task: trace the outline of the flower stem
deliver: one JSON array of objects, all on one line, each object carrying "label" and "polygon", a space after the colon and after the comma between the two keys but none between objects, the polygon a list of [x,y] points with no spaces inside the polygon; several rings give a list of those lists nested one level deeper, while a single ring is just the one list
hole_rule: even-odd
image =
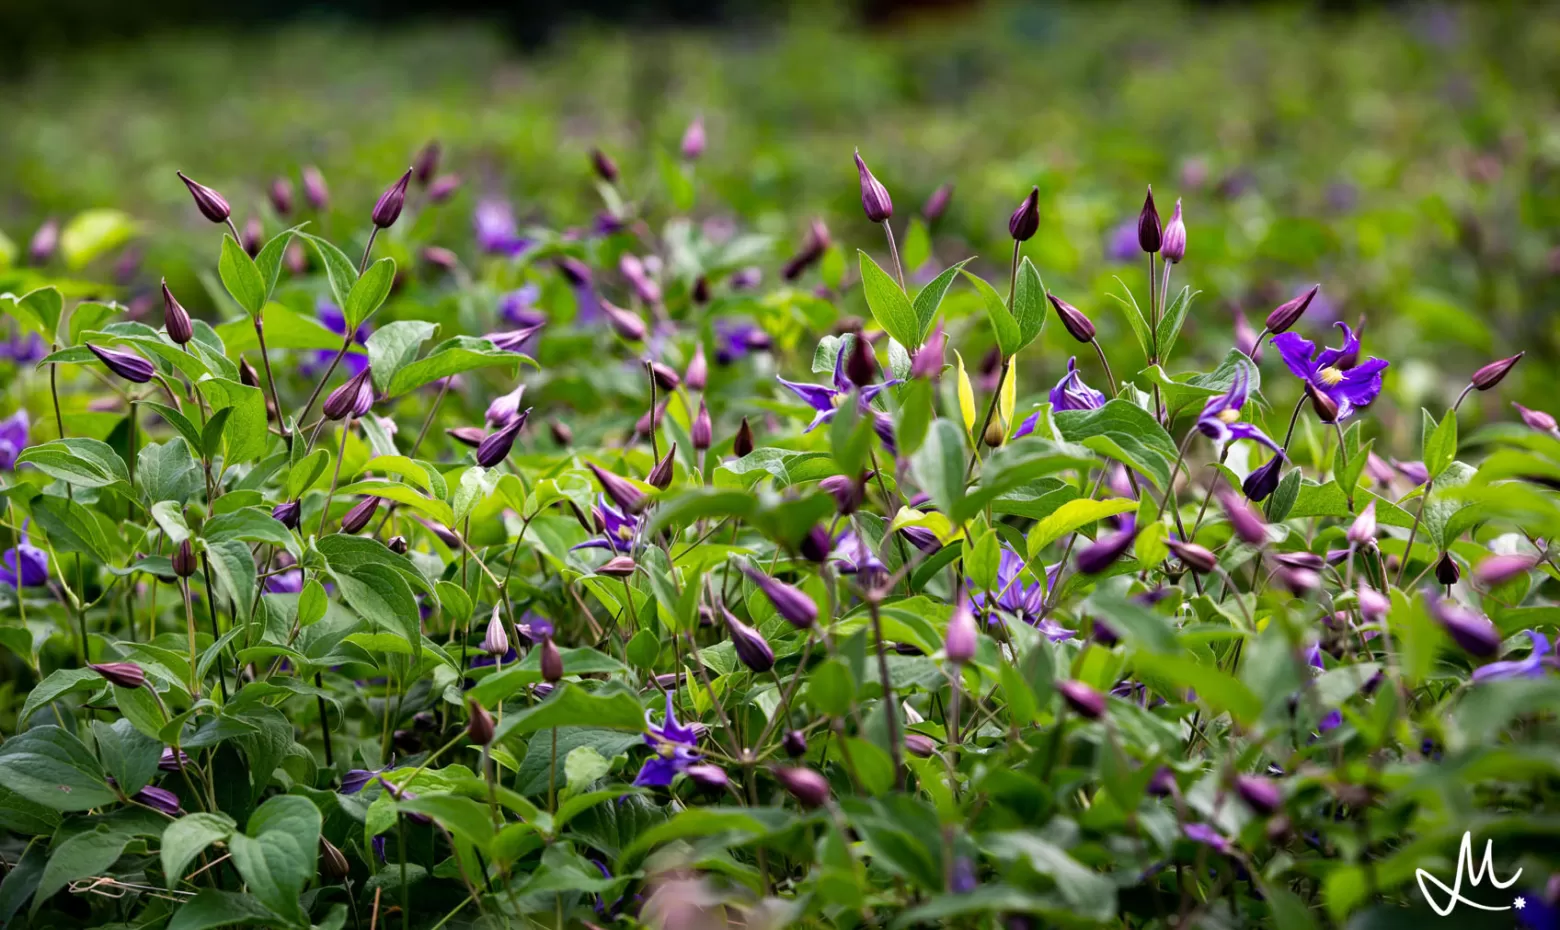
[{"label": "flower stem", "polygon": [[[905,277],[897,245],[890,222],[885,219],[882,223],[895,268],[897,279],[901,290],[905,290]],[[915,347],[906,346],[907,350],[913,351]]]},{"label": "flower stem", "polygon": [[974,449],[966,468],[965,480],[968,481],[978,457],[981,444],[993,418],[1001,393],[1012,364],[1012,357],[1005,357],[1002,364],[997,388],[992,395],[980,432],[974,437]]},{"label": "flower stem", "polygon": [[344,420],[341,427],[341,440],[335,462],[332,480],[322,509],[317,535],[323,536],[334,494],[339,481],[341,469],[341,462],[350,430],[351,420]]},{"label": "flower stem", "polygon": [[328,381],[331,375],[349,350],[352,344],[353,333],[348,332],[345,336],[343,345],[331,362],[326,371],[314,388],[311,394],[294,422],[300,424],[305,421],[314,403],[318,398],[324,386]]},{"label": "flower stem", "polygon": [[895,791],[903,791],[905,784],[903,749],[899,728],[898,713],[886,656],[887,644],[884,638],[878,599],[874,594],[869,593],[866,599],[876,643],[877,661],[887,723],[887,733],[894,772]]}]

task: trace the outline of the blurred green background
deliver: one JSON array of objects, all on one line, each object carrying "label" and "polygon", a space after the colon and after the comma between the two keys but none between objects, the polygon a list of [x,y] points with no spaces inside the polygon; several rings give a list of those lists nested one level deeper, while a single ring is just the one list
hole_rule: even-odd
[{"label": "blurred green background", "polygon": [[[1187,260],[1177,279],[1202,290],[1187,329],[1200,360],[1222,356],[1236,310],[1259,318],[1300,286],[1319,281],[1326,305],[1314,308],[1305,325],[1322,338],[1327,319],[1366,320],[1366,350],[1395,362],[1388,387],[1400,412],[1385,427],[1404,441],[1417,433],[1416,406],[1438,404],[1494,356],[1525,349],[1540,363],[1520,367],[1506,398],[1556,410],[1560,353],[1560,9],[1534,4],[1394,5],[1391,8],[1169,4],[725,5],[707,20],[675,6],[620,20],[547,17],[519,28],[515,14],[353,18],[240,17],[183,29],[148,25],[120,42],[97,36],[77,49],[40,26],[39,43],[0,92],[0,230],[24,263],[28,240],[47,216],[68,222],[83,210],[123,210],[125,220],[92,213],[98,237],[78,235],[71,273],[94,282],[110,282],[130,238],[140,266],[117,268],[119,284],[100,286],[125,301],[166,275],[172,283],[214,263],[211,229],[189,205],[177,168],[220,190],[238,215],[262,217],[269,233],[283,226],[266,205],[265,189],[277,177],[315,163],[331,184],[332,210],[319,221],[328,236],[349,239],[366,233],[366,215],[376,196],[428,139],[437,138],[463,186],[447,204],[419,215],[415,236],[466,255],[472,251],[472,207],[483,197],[506,198],[525,224],[587,228],[602,206],[587,161],[593,145],[621,164],[629,193],[644,195],[650,222],[665,220],[653,209],[685,125],[702,114],[710,147],[698,167],[697,219],[728,220],[774,237],[763,265],[769,283],[814,216],[824,217],[847,254],[857,246],[882,251],[881,237],[863,218],[850,153],[856,146],[867,156],[905,217],[941,183],[956,185],[951,209],[933,228],[932,250],[940,264],[979,254],[988,271],[1006,268],[1006,218],[1031,185],[1039,185],[1041,233],[1027,247],[1052,289],[1094,316],[1104,334],[1120,339],[1127,329],[1108,296],[1116,275],[1139,287],[1143,269],[1109,256],[1112,232],[1132,218],[1151,182],[1164,216],[1183,197],[1190,232]],[[1045,335],[1046,385],[1072,349],[1058,326]],[[840,298],[844,312],[860,312],[859,292]]]}]

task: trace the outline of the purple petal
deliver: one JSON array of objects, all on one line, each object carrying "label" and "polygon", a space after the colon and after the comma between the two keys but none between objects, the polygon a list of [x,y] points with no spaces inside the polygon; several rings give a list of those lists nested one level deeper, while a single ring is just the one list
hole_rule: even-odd
[{"label": "purple petal", "polygon": [[1316,349],[1313,343],[1294,332],[1285,332],[1273,338],[1272,343],[1291,372],[1298,378],[1310,381],[1317,367],[1311,362]]}]

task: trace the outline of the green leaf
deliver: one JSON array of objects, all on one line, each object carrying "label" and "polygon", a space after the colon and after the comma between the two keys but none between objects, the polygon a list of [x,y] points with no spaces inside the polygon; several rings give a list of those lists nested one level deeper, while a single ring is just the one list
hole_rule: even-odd
[{"label": "green leaf", "polygon": [[1199,701],[1219,712],[1229,712],[1239,723],[1250,724],[1261,715],[1263,703],[1245,684],[1214,666],[1183,655],[1166,655],[1141,651],[1133,659],[1137,672],[1155,689],[1169,696],[1178,696],[1181,692],[1195,690]]},{"label": "green leaf", "polygon": [[93,721],[91,726],[99,757],[108,773],[124,793],[132,795],[141,790],[155,777],[163,746],[161,742],[137,731],[128,719],[120,719],[111,724],[101,721]]},{"label": "green leaf", "polygon": [[603,777],[610,771],[610,763],[594,747],[582,746],[571,750],[565,760],[564,769],[568,788],[571,793],[577,793]]},{"label": "green leaf", "polygon": [[55,726],[40,726],[16,735],[0,745],[0,783],[24,798],[57,811],[80,811],[111,804],[117,800],[117,794],[109,787],[100,764],[74,734]]},{"label": "green leaf", "polygon": [[1157,330],[1158,346],[1158,356],[1161,361],[1168,359],[1174,346],[1188,313],[1191,301],[1201,292],[1192,292],[1189,286],[1184,286],[1161,317]]},{"label": "green leaf", "polygon": [[177,430],[195,452],[199,452],[202,447],[202,438],[199,428],[180,411],[162,404],[144,401],[141,405],[154,411]]},{"label": "green leaf", "polygon": [[337,307],[345,307],[349,296],[358,279],[357,266],[339,248],[320,237],[299,231],[298,236],[311,243],[325,267],[327,278]]},{"label": "green leaf", "polygon": [[[264,301],[269,301],[279,276],[286,250],[295,234],[303,227],[299,226],[284,231],[273,237],[264,245],[255,259],[256,269],[260,272],[264,291]],[[270,323],[269,318],[266,322],[267,328],[267,341],[270,346]]]},{"label": "green leaf", "polygon": [[370,265],[354,283],[342,307],[347,332],[353,332],[381,306],[389,294],[394,281],[396,266],[392,258],[382,258]]},{"label": "green leaf", "polygon": [[292,464],[289,470],[286,483],[286,496],[288,500],[296,500],[307,490],[312,487],[325,472],[329,466],[333,457],[329,450],[317,447],[306,456]]},{"label": "green leaf", "polygon": [[56,670],[43,679],[28,693],[17,719],[21,724],[30,719],[35,711],[67,694],[99,690],[108,683],[94,670],[84,668]]},{"label": "green leaf", "polygon": [[[405,483],[386,479],[368,479],[338,488],[338,494],[342,496],[375,496],[410,506],[446,526],[455,526],[460,519],[446,502],[431,498]],[[472,498],[468,501],[473,505],[481,501],[477,498]]]},{"label": "green leaf", "polygon": [[1111,629],[1130,645],[1162,653],[1176,653],[1181,651],[1170,619],[1150,608],[1112,592],[1098,591],[1087,601],[1098,616],[1107,620]]},{"label": "green leaf", "polygon": [[[1303,475],[1300,468],[1291,468],[1281,479],[1268,505],[1269,510],[1267,519],[1273,522],[1280,522],[1287,519],[1293,512],[1301,491]],[[1345,502],[1344,510],[1348,509]]]},{"label": "green leaf", "polygon": [[253,556],[247,544],[238,540],[231,539],[225,541],[208,543],[207,554],[209,565],[219,589],[232,600],[232,606],[242,620],[248,621],[257,585],[257,571]]},{"label": "green leaf", "polygon": [[917,345],[925,341],[932,329],[942,301],[956,276],[971,259],[966,259],[947,268],[918,292],[912,303],[918,327]]},{"label": "green leaf", "polygon": [[424,814],[436,820],[454,835],[471,843],[484,853],[490,850],[494,829],[487,806],[473,799],[447,794],[421,794],[416,797],[399,801],[395,806],[399,811]]},{"label": "green leaf", "polygon": [[901,287],[866,252],[858,250],[858,262],[865,298],[874,318],[882,329],[908,349],[919,347],[922,327],[915,309]]},{"label": "green leaf", "polygon": [[236,829],[236,823],[224,813],[194,813],[185,816],[169,824],[162,834],[160,856],[168,887],[173,889],[183,878],[187,867],[205,848],[218,841],[226,841]]},{"label": "green leaf", "polygon": [[221,927],[258,924],[274,926],[279,918],[251,895],[206,888],[180,906],[167,926],[167,930],[210,930]]},{"label": "green leaf", "polygon": [[136,233],[137,225],[129,215],[117,209],[98,208],[81,211],[61,231],[59,239],[60,254],[71,271],[79,271],[96,258],[113,251],[129,241]]},{"label": "green leaf", "polygon": [[1121,285],[1125,298],[1115,294],[1109,295],[1120,305],[1139,343],[1144,358],[1151,357],[1153,348],[1149,325],[1130,288],[1117,276],[1117,283]]},{"label": "green leaf", "polygon": [[992,323],[995,339],[1004,358],[1011,358],[1024,344],[1021,330],[1017,322],[1009,311],[1004,300],[992,286],[980,277],[961,269],[961,273],[975,288],[981,297],[988,316]]},{"label": "green leaf", "polygon": [[258,314],[265,303],[267,292],[264,278],[255,263],[232,236],[224,234],[218,266],[219,275],[227,291],[242,308],[252,316]]},{"label": "green leaf", "polygon": [[213,516],[202,526],[202,537],[210,544],[234,540],[253,543],[266,543],[286,550],[296,559],[301,557],[302,553],[294,535],[265,509],[247,507]]},{"label": "green leaf", "polygon": [[93,557],[102,562],[110,561],[110,556],[113,548],[91,511],[74,501],[51,495],[41,495],[31,501],[31,507],[35,525],[43,530],[45,535],[57,550],[76,552]]},{"label": "green leaf", "polygon": [[434,335],[438,328],[435,324],[423,321],[404,320],[389,323],[375,331],[368,339],[366,345],[375,388],[383,393],[387,391],[394,377],[401,369],[415,361],[422,344]]},{"label": "green leaf", "polygon": [[131,838],[128,834],[116,831],[103,824],[98,824],[94,829],[73,835],[53,848],[33,899],[31,913],[35,915],[45,903],[70,882],[104,873],[120,856]]},{"label": "green leaf", "polygon": [[850,668],[843,662],[837,659],[829,659],[813,670],[807,679],[807,698],[821,714],[832,717],[841,717],[848,711],[855,696],[856,684]]},{"label": "green leaf", "polygon": [[56,339],[65,301],[58,289],[51,285],[28,292],[19,299],[13,298],[9,301],[11,314],[25,325],[42,335],[47,342]]},{"label": "green leaf", "polygon": [[1079,499],[1066,502],[1050,515],[1040,521],[1031,529],[1027,541],[1028,561],[1034,561],[1045,547],[1065,536],[1108,517],[1136,510],[1139,502],[1131,499],[1113,498],[1105,500]]},{"label": "green leaf", "polygon": [[1153,480],[1157,487],[1162,488],[1169,481],[1171,464],[1177,456],[1177,448],[1170,436],[1151,414],[1126,400],[1117,398],[1096,409],[1059,411],[1054,416],[1056,426],[1066,440],[1077,443],[1123,463]]},{"label": "green leaf", "polygon": [[535,367],[535,362],[526,356],[498,349],[486,340],[465,336],[459,336],[438,344],[424,357],[403,367],[395,373],[384,393],[389,397],[396,397],[436,380],[475,369],[496,367],[506,369],[511,376],[517,372],[521,362]]},{"label": "green leaf", "polygon": [[599,729],[613,729],[641,732],[645,725],[643,709],[636,697],[624,689],[608,688],[596,693],[588,692],[581,684],[561,683],[543,702],[506,715],[496,734],[495,739],[527,734],[554,727],[583,726]]},{"label": "green leaf", "polygon": [[1022,261],[1019,268],[1014,297],[1013,316],[1020,334],[1021,348],[1030,344],[1040,335],[1048,317],[1045,308],[1047,303],[1044,284],[1036,268],[1027,256]]},{"label": "green leaf", "polygon": [[1436,479],[1455,459],[1458,443],[1457,417],[1450,410],[1446,417],[1438,424],[1428,410],[1422,410],[1423,426],[1422,458],[1430,479]]},{"label": "green leaf", "polygon": [[981,845],[999,859],[1024,859],[1032,869],[1053,879],[1058,892],[1077,916],[1098,921],[1110,921],[1116,911],[1116,890],[1110,878],[1083,865],[1062,849],[1032,830],[990,834],[981,840]]},{"label": "green leaf", "polygon": [[196,498],[203,486],[199,465],[194,460],[186,443],[178,440],[171,440],[164,443],[151,443],[138,452],[136,479],[146,501],[187,501]]},{"label": "green leaf", "polygon": [[78,487],[97,488],[128,482],[128,473],[121,455],[105,442],[86,438],[66,438],[52,441],[26,448],[16,460],[17,465],[30,464],[50,476]]},{"label": "green leaf", "polygon": [[257,387],[251,387],[232,380],[214,378],[201,381],[197,385],[214,412],[232,408],[222,435],[226,446],[226,464],[231,465],[260,459],[265,453],[270,441],[264,393]]},{"label": "green leaf", "polygon": [[398,634],[408,643],[414,655],[420,654],[422,647],[421,623],[416,601],[410,586],[405,578],[393,568],[380,564],[364,564],[349,571],[331,570],[343,598],[354,610],[374,627]]},{"label": "green leaf", "polygon": [[911,467],[919,485],[931,495],[933,501],[943,513],[958,517],[965,492],[965,473],[966,463],[963,431],[951,421],[939,418],[933,422],[923,445],[911,458]]},{"label": "green leaf", "polygon": [[253,895],[268,909],[297,923],[308,923],[299,898],[305,885],[314,877],[322,819],[319,810],[307,799],[293,794],[269,798],[251,815],[246,833],[233,835],[228,842],[232,860]]},{"label": "green leaf", "polygon": [[71,312],[68,323],[68,343],[72,345],[80,345],[84,332],[96,330],[109,320],[125,311],[123,306],[89,301],[78,304]]}]

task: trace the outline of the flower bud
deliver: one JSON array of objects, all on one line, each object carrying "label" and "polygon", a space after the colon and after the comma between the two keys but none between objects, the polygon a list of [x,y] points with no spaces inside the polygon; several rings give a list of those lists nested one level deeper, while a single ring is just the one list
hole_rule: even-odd
[{"label": "flower bud", "polygon": [[138,664],[131,662],[111,662],[113,663],[91,664],[88,667],[115,685],[127,688],[139,688],[146,684],[146,680],[144,672]]},{"label": "flower bud", "polygon": [[486,746],[492,742],[495,732],[495,722],[491,714],[478,702],[474,699],[468,699],[468,722],[466,730],[468,739],[473,745]]},{"label": "flower bud", "polygon": [[590,159],[593,170],[600,179],[610,185],[615,185],[619,179],[619,170],[614,160],[598,148],[591,148]]},{"label": "flower bud", "polygon": [[1303,567],[1280,565],[1274,572],[1274,580],[1294,596],[1304,598],[1315,592],[1320,586],[1320,576],[1316,570]]},{"label": "flower bud", "polygon": [[649,364],[650,373],[658,389],[669,392],[677,389],[683,381],[676,371],[664,363],[656,361]]},{"label": "flower bud", "polygon": [[1271,334],[1280,334],[1291,328],[1306,311],[1319,290],[1318,284],[1280,305],[1269,313],[1265,321],[1265,329]]},{"label": "flower bud", "polygon": [[1250,500],[1259,502],[1265,500],[1275,492],[1280,482],[1282,468],[1284,461],[1283,457],[1275,455],[1269,462],[1251,472],[1242,484],[1242,490]]},{"label": "flower bud", "polygon": [[450,437],[460,443],[474,448],[480,446],[486,435],[482,428],[469,426],[465,427],[447,428],[446,432]]},{"label": "flower bud", "polygon": [[415,157],[412,172],[420,186],[426,187],[437,172],[442,152],[440,144],[436,139],[428,141]]},{"label": "flower bud", "polygon": [[674,475],[674,461],[677,445],[674,443],[667,452],[653,467],[646,477],[646,483],[663,491],[671,485]]},{"label": "flower bud", "polygon": [[245,223],[242,229],[240,245],[245,252],[252,258],[257,257],[264,245],[264,229],[258,217],[251,216]]},{"label": "flower bud", "polygon": [[782,745],[787,755],[792,758],[798,758],[806,754],[808,747],[806,738],[801,730],[791,730],[786,732],[782,739]]},{"label": "flower bud", "polygon": [[1357,599],[1361,616],[1366,622],[1378,623],[1385,619],[1391,609],[1391,602],[1387,597],[1369,586],[1362,584],[1357,592]]},{"label": "flower bud", "polygon": [[922,215],[928,225],[936,223],[944,214],[949,206],[954,188],[951,183],[943,183],[928,198],[922,208]]},{"label": "flower bud", "polygon": [[936,753],[936,744],[931,738],[921,733],[907,732],[904,736],[904,746],[909,753],[920,758],[929,758]]},{"label": "flower bud", "polygon": [[641,317],[632,311],[614,305],[604,299],[600,299],[598,303],[615,333],[627,342],[642,342],[647,332],[645,323]]},{"label": "flower bud", "polygon": [[1133,546],[1137,535],[1136,527],[1118,532],[1100,538],[1080,551],[1077,556],[1077,568],[1079,572],[1089,575],[1098,574],[1107,570]]},{"label": "flower bud", "polygon": [[777,767],[772,771],[775,778],[787,792],[805,808],[812,809],[819,807],[826,803],[830,794],[829,785],[822,775],[813,770],[800,767]]},{"label": "flower bud", "polygon": [[1161,254],[1164,260],[1172,264],[1179,264],[1184,258],[1186,243],[1186,230],[1183,218],[1181,201],[1178,197],[1171,219],[1164,230],[1161,248]]},{"label": "flower bud", "polygon": [[1106,709],[1106,697],[1090,686],[1078,681],[1069,679],[1057,682],[1056,687],[1066,702],[1068,707],[1084,719],[1096,720],[1103,716]]},{"label": "flower bud", "polygon": [[706,275],[701,274],[695,280],[691,288],[690,294],[691,298],[696,305],[701,306],[708,304],[712,296],[709,281]]},{"label": "flower bud", "polygon": [[371,214],[372,223],[378,228],[383,229],[393,226],[399,217],[404,207],[407,187],[412,175],[410,168],[380,196]]},{"label": "flower bud", "polygon": [[460,264],[458,256],[451,249],[435,246],[428,246],[421,251],[420,256],[427,263],[446,272],[454,271]]},{"label": "flower bud", "polygon": [[836,499],[837,511],[841,516],[848,516],[858,509],[864,497],[864,480],[843,475],[832,475],[819,480],[819,489],[829,493]]},{"label": "flower bud", "polygon": [[160,787],[147,785],[134,795],[133,800],[169,816],[175,816],[182,812],[177,795],[170,791]]},{"label": "flower bud", "polygon": [[733,454],[738,458],[742,458],[754,451],[754,437],[747,418],[743,417],[737,433],[733,441]]},{"label": "flower bud", "polygon": [[553,685],[563,678],[564,672],[562,656],[551,637],[544,637],[539,646],[539,665],[543,680]]},{"label": "flower bud", "polygon": [[729,778],[725,770],[717,765],[710,763],[699,763],[688,766],[683,772],[699,787],[711,791],[721,791],[726,789],[729,784]]},{"label": "flower bud", "polygon": [[767,672],[774,667],[775,657],[772,648],[760,632],[753,627],[742,622],[728,610],[723,607],[721,609],[737,656],[744,666],[757,674]]},{"label": "flower bud", "polygon": [[1172,796],[1178,789],[1174,772],[1168,766],[1160,766],[1150,778],[1146,789],[1149,794],[1158,797]]},{"label": "flower bud", "polygon": [[1217,558],[1212,551],[1201,545],[1168,537],[1166,544],[1186,568],[1197,574],[1208,574],[1217,567]]},{"label": "flower bud", "polygon": [[1004,444],[1006,437],[1006,431],[999,419],[993,419],[987,426],[983,435],[983,441],[988,447],[997,448]]},{"label": "flower bud", "polygon": [[1308,381],[1305,385],[1305,391],[1311,402],[1315,414],[1322,423],[1331,424],[1337,421],[1340,409],[1337,403],[1330,397],[1321,391]]},{"label": "flower bud", "polygon": [[629,514],[637,514],[643,511],[648,502],[646,495],[626,479],[605,470],[593,463],[587,464],[607,495],[616,505]]},{"label": "flower bud", "polygon": [[626,252],[619,261],[619,270],[629,282],[637,297],[645,303],[653,305],[660,302],[662,295],[660,287],[650,276],[643,261],[637,256]]},{"label": "flower bud", "polygon": [[1141,249],[1147,253],[1157,252],[1161,249],[1162,235],[1162,228],[1153,197],[1150,184],[1137,224],[1138,240]]},{"label": "flower bud", "polygon": [[1046,295],[1055,309],[1065,329],[1073,338],[1081,343],[1090,343],[1095,339],[1096,329],[1086,315],[1064,300],[1052,294]]},{"label": "flower bud", "polygon": [[171,559],[172,567],[176,575],[182,578],[187,578],[194,574],[199,564],[190,539],[186,538],[180,542]]},{"label": "flower bud", "polygon": [[704,153],[706,146],[706,134],[703,121],[701,116],[696,116],[686,128],[680,143],[680,153],[683,159],[690,162],[698,160]]},{"label": "flower bud", "polygon": [[708,365],[702,344],[696,344],[693,354],[682,377],[690,390],[697,391],[703,391],[707,385],[708,373]]},{"label": "flower bud", "polygon": [[258,373],[245,357],[241,356],[239,360],[239,375],[240,383],[249,387],[261,387]]},{"label": "flower bud", "polygon": [[945,638],[944,654],[948,661],[957,665],[965,664],[974,658],[978,642],[978,633],[974,616],[967,598],[961,596],[950,617]]},{"label": "flower bud", "polygon": [[50,217],[38,228],[30,241],[28,255],[30,263],[35,266],[41,266],[47,264],[57,251],[60,234],[60,224],[56,218]]},{"label": "flower bud", "polygon": [[176,172],[189,191],[198,209],[205,218],[214,223],[225,223],[231,215],[231,209],[227,201],[214,190],[190,179],[181,172]]},{"label": "flower bud", "polygon": [[877,372],[877,363],[871,344],[859,329],[851,340],[851,348],[844,365],[844,372],[852,384],[864,388],[870,386],[875,380]]},{"label": "flower bud", "polygon": [[512,391],[496,398],[490,403],[485,413],[485,419],[489,427],[497,428],[506,425],[519,414],[520,406],[525,390],[525,385],[521,384]]},{"label": "flower bud", "polygon": [[1523,554],[1512,554],[1508,555],[1492,555],[1482,560],[1475,568],[1473,573],[1475,580],[1485,587],[1493,587],[1504,583],[1525,574],[1537,565],[1538,560],[1535,556]]},{"label": "flower bud", "polygon": [[1033,237],[1037,231],[1039,223],[1038,202],[1038,187],[1033,187],[1031,191],[1010,216],[1009,225],[1010,234],[1015,241],[1023,242]]},{"label": "flower bud", "polygon": [[811,224],[799,252],[783,265],[781,271],[782,280],[793,281],[824,256],[832,241],[828,229],[821,219],[814,219]]},{"label": "flower bud", "polygon": [[328,206],[329,198],[328,188],[320,170],[315,165],[306,165],[301,172],[305,199],[315,211],[322,211]]},{"label": "flower bud", "polygon": [[136,354],[108,349],[101,349],[89,343],[87,347],[111,372],[128,381],[135,383],[145,383],[151,380],[155,371],[153,364]]},{"label": "flower bud", "polygon": [[164,317],[165,329],[170,339],[175,343],[182,346],[191,341],[193,337],[192,321],[188,313],[171,293],[164,279],[161,285],[164,305]]},{"label": "flower bud", "polygon": [[330,420],[340,420],[350,417],[362,417],[372,408],[374,397],[374,391],[371,379],[371,368],[366,366],[329,394],[322,407],[322,413]]},{"label": "flower bud", "polygon": [[1518,410],[1522,421],[1530,428],[1542,432],[1554,433],[1557,428],[1557,422],[1555,417],[1547,412],[1530,409],[1516,403],[1511,404]]},{"label": "flower bud", "polygon": [[393,553],[400,555],[406,554],[409,550],[409,544],[404,535],[397,535],[390,538],[386,544],[388,549]]},{"label": "flower bud", "polygon": [[1449,599],[1444,599],[1426,591],[1427,609],[1433,619],[1464,651],[1477,658],[1491,658],[1498,653],[1501,643],[1500,633],[1491,621]]},{"label": "flower bud", "polygon": [[596,573],[607,577],[618,578],[625,578],[631,576],[637,568],[637,564],[633,558],[625,555],[620,555],[611,559],[597,569]]},{"label": "flower bud", "polygon": [[510,452],[518,434],[528,420],[530,409],[529,407],[508,422],[505,426],[483,439],[477,448],[475,458],[478,465],[484,468],[493,468],[503,461]]},{"label": "flower bud", "polygon": [[321,874],[331,881],[341,881],[350,875],[350,865],[343,852],[322,835],[320,841],[320,868]]},{"label": "flower bud", "polygon": [[283,176],[277,176],[271,183],[268,189],[269,199],[274,212],[279,216],[285,217],[291,214],[294,206],[293,186],[290,180]]},{"label": "flower bud", "polygon": [[799,546],[800,553],[810,561],[816,564],[821,564],[826,561],[832,549],[832,541],[828,532],[821,524],[814,524],[804,537]]},{"label": "flower bud", "polygon": [[301,506],[298,500],[289,500],[276,505],[271,512],[272,517],[289,529],[296,529],[299,524]]},{"label": "flower bud", "polygon": [[636,422],[634,433],[634,437],[648,437],[653,430],[659,429],[661,423],[667,410],[668,402],[664,401],[651,410],[647,410]]},{"label": "flower bud", "polygon": [[893,210],[891,199],[886,189],[873,175],[860,155],[858,149],[855,154],[854,159],[858,171],[863,209],[868,219],[874,223],[882,223],[891,218]]},{"label": "flower bud", "polygon": [[451,197],[462,186],[462,179],[459,175],[447,174],[436,177],[427,188],[426,195],[429,202],[435,204],[443,203]]},{"label": "flower bud", "polygon": [[488,655],[498,657],[507,654],[510,648],[510,643],[505,626],[500,617],[501,605],[495,605],[481,645],[482,651]]},{"label": "flower bud", "polygon": [[1220,502],[1235,535],[1248,545],[1261,545],[1267,541],[1267,525],[1246,503],[1231,493],[1225,492],[1220,495]]},{"label": "flower bud", "polygon": [[1347,541],[1356,546],[1365,547],[1374,544],[1378,529],[1375,500],[1371,500],[1367,505],[1356,517],[1352,523],[1346,535]]},{"label": "flower bud", "polygon": [[707,450],[712,445],[712,424],[705,400],[701,397],[698,411],[689,429],[690,440],[695,450],[702,451]]},{"label": "flower bud", "polygon": [[1283,793],[1277,783],[1265,777],[1246,775],[1238,775],[1234,781],[1235,792],[1252,811],[1261,816],[1270,816],[1283,806]]},{"label": "flower bud", "polygon": [[1475,388],[1481,391],[1487,391],[1498,385],[1508,373],[1525,355],[1525,351],[1517,354],[1488,364],[1480,368],[1471,376],[1470,381]]},{"label": "flower bud", "polygon": [[1443,552],[1434,569],[1436,579],[1443,585],[1449,586],[1457,584],[1460,579],[1460,568],[1449,552]]},{"label": "flower bud", "polygon": [[357,533],[364,529],[377,510],[380,498],[373,496],[368,496],[352,507],[342,516],[340,531],[349,535]]},{"label": "flower bud", "polygon": [[934,379],[939,377],[942,372],[945,361],[946,337],[940,322],[924,343],[913,355],[910,372],[910,377],[914,379]]},{"label": "flower bud", "polygon": [[750,567],[744,567],[744,571],[769,599],[779,614],[794,626],[803,629],[810,629],[816,622],[818,610],[816,605],[810,597],[797,587],[780,581]]}]

